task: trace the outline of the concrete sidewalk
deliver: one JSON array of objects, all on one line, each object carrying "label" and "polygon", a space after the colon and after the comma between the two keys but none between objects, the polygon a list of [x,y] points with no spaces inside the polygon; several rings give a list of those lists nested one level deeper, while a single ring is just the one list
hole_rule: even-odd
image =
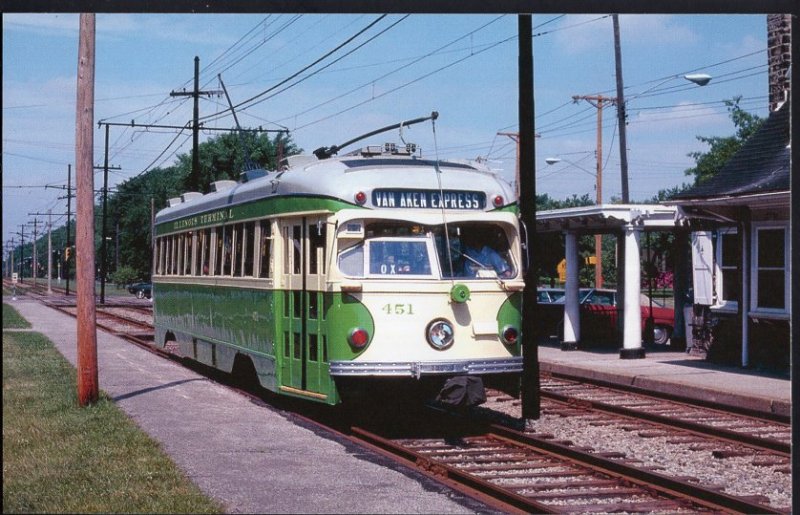
[{"label": "concrete sidewalk", "polygon": [[[391,464],[376,455],[351,446],[331,435],[321,435],[291,422],[277,410],[259,406],[200,375],[102,331],[98,331],[99,385],[141,428],[155,439],[172,459],[203,492],[219,501],[232,513],[474,513],[488,511],[485,506],[439,485],[408,469]],[[18,298],[12,305],[33,325],[32,330],[45,334],[71,363],[76,364],[76,319],[34,301]]]}]

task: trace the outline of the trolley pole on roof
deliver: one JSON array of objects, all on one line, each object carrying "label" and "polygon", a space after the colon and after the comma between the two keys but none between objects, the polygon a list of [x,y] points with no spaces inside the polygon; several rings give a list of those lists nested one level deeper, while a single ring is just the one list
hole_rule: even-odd
[{"label": "trolley pole on roof", "polygon": [[522,418],[525,422],[540,418],[539,366],[538,361],[538,349],[535,337],[535,327],[537,299],[537,275],[530,250],[534,248],[533,240],[535,236],[536,224],[535,150],[533,78],[532,19],[530,14],[518,15],[519,75],[519,185],[520,189],[519,204],[522,222],[527,230],[527,238],[525,252],[529,253],[528,266],[525,272],[525,286],[523,291],[522,314],[522,341],[523,367],[521,381]]},{"label": "trolley pole on roof", "polygon": [[77,364],[78,400],[80,407],[95,403],[99,397],[95,292],[94,201],[93,139],[95,52],[95,14],[81,13],[80,18],[77,89],[76,138],[76,186],[77,214],[76,233],[77,333]]}]

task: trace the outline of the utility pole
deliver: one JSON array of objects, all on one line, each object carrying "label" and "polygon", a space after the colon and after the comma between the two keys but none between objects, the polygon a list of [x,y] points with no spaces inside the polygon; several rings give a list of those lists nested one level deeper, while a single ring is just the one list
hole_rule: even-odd
[{"label": "utility pole", "polygon": [[[497,132],[497,135],[506,136],[516,143],[516,155],[515,178],[515,193],[518,201],[520,197],[520,137],[519,133],[507,132]],[[539,138],[541,134],[534,133],[534,138]]]},{"label": "utility pole", "polygon": [[25,224],[21,224],[21,232],[17,233],[21,236],[20,255],[19,264],[20,269],[19,276],[19,282],[23,284],[24,268],[24,245],[25,241],[24,236],[24,232]]},{"label": "utility pole", "polygon": [[[518,56],[519,82],[518,87],[519,145],[520,193],[519,202],[521,220],[529,229],[524,251],[530,256],[534,243],[536,228],[536,204],[534,115],[532,19],[531,14],[518,16]],[[522,419],[524,424],[540,418],[540,393],[538,351],[537,343],[535,338],[537,314],[537,280],[534,263],[530,263],[525,271],[522,310],[521,344],[523,361],[520,387]]]},{"label": "utility pole", "polygon": [[34,218],[34,222],[33,223],[34,227],[33,231],[34,235],[32,249],[32,268],[33,284],[35,288],[37,284],[38,266],[37,252],[38,230],[38,219]]},{"label": "utility pole", "polygon": [[[602,95],[586,96],[579,96],[577,95],[572,98],[576,102],[584,99],[597,109],[597,139],[596,156],[597,160],[596,171],[596,201],[598,205],[602,205],[602,114],[604,106],[616,103],[617,99],[613,97],[606,97]],[[602,234],[595,234],[595,288],[601,288],[603,284],[602,265]]]},{"label": "utility pole", "polygon": [[52,241],[51,237],[52,227],[52,213],[49,209],[48,216],[48,255],[47,278],[47,294],[52,296]]},{"label": "utility pole", "polygon": [[105,142],[104,167],[94,167],[94,169],[104,169],[103,202],[103,209],[101,239],[101,269],[100,273],[101,277],[101,286],[100,303],[105,304],[105,287],[107,271],[107,209],[108,187],[108,172],[110,169],[117,170],[121,170],[121,167],[109,167],[108,161],[109,147],[109,125],[105,124]]},{"label": "utility pole", "polygon": [[199,184],[199,132],[200,128],[199,117],[199,99],[200,95],[206,95],[219,94],[219,91],[199,91],[199,56],[195,56],[194,61],[194,87],[193,91],[188,92],[184,90],[179,92],[175,91],[170,92],[170,96],[189,96],[193,97],[193,122],[192,126],[193,134],[192,166],[191,177],[188,183],[190,190],[195,190]]},{"label": "utility pole", "polygon": [[626,107],[624,99],[621,50],[618,14],[612,14],[615,49],[616,84],[617,96],[616,101],[617,107],[619,134],[620,156],[622,195],[622,201],[625,205],[629,203],[629,189],[626,134]]},{"label": "utility pole", "polygon": [[76,143],[76,159],[77,215],[76,236],[77,324],[78,347],[77,352],[78,400],[80,407],[95,403],[99,397],[95,292],[94,208],[93,143],[95,56],[95,14],[82,12],[80,19],[77,84]]},{"label": "utility pole", "polygon": [[[71,247],[71,233],[70,229],[71,215],[71,200],[72,196],[71,177],[71,163],[68,166],[67,200],[67,210],[66,233],[66,248]],[[70,291],[69,287],[70,283],[70,264],[68,260],[66,260],[65,265],[66,270],[65,273],[66,278],[65,289],[65,295],[69,296]]]}]

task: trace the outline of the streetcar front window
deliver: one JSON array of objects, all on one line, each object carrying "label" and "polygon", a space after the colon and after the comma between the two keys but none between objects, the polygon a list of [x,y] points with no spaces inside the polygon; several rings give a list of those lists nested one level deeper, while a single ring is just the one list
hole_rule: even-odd
[{"label": "streetcar front window", "polygon": [[[344,276],[355,278],[412,278],[483,279],[512,278],[517,276],[508,238],[504,229],[499,224],[483,222],[448,224],[446,236],[444,225],[426,226],[404,222],[381,221],[367,224],[363,235],[365,239],[339,252],[337,265]],[[349,237],[345,230],[342,237]]]},{"label": "streetcar front window", "polygon": [[433,275],[431,263],[428,238],[423,236],[414,238],[383,238],[369,239],[343,251],[339,254],[338,261],[339,268],[344,275],[351,277],[429,277]]},{"label": "streetcar front window", "polygon": [[432,227],[443,278],[471,278],[480,279],[511,278],[517,275],[505,231],[499,225],[488,223],[463,223],[461,224],[449,224],[446,237],[444,225]]}]

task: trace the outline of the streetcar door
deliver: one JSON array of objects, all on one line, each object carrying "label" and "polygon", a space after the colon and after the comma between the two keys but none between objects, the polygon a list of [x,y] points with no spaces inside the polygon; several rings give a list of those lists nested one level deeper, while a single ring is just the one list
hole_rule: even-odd
[{"label": "streetcar door", "polygon": [[282,330],[281,383],[283,387],[302,391],[297,393],[322,398],[329,392],[331,387],[328,371],[327,343],[324,316],[326,304],[324,290],[328,256],[326,250],[327,230],[325,217],[308,217],[289,219],[281,222],[281,235],[284,246],[282,260],[283,306],[281,324]]},{"label": "streetcar door", "polygon": [[282,302],[283,306],[281,320],[281,386],[304,390],[303,377],[303,347],[304,327],[303,306],[304,278],[303,274],[304,238],[303,229],[305,225],[303,219],[289,219],[281,222],[280,226],[282,247],[281,287],[283,294]]}]

